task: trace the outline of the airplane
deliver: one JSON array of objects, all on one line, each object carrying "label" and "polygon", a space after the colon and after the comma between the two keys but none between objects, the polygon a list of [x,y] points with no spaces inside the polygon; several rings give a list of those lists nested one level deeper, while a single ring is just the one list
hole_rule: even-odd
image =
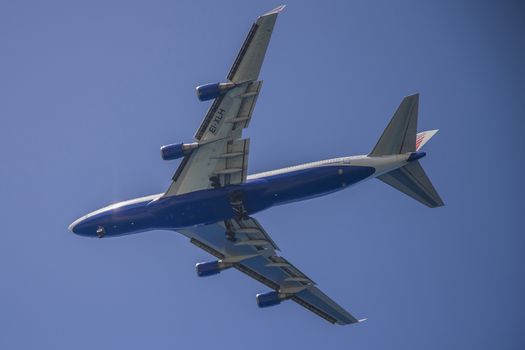
[{"label": "airplane", "polygon": [[217,260],[195,264],[197,275],[203,277],[217,274],[229,268],[235,268],[270,288],[269,292],[255,295],[258,307],[270,307],[288,299],[293,301],[332,323],[343,325],[361,322],[317,288],[315,282],[279,254],[279,247],[253,215],[274,206],[305,200],[335,192],[375,177],[429,207],[442,207],[443,202],[419,163],[426,153],[420,150],[438,130],[433,130],[417,133],[419,95],[415,94],[404,98],[372,151],[368,155],[350,156],[313,162],[251,175],[247,173],[249,138],[242,138],[242,131],[249,125],[262,83],[258,77],[277,17],[284,7],[282,5],[256,18],[224,82],[203,85],[195,88],[200,101],[214,100],[194,136],[194,142],[164,145],[160,148],[162,160],[182,159],[166,192],[115,203],[81,217],[69,226],[69,230],[78,235],[98,238],[119,236],[152,230],[174,230],[189,238],[190,242],[214,256]]}]

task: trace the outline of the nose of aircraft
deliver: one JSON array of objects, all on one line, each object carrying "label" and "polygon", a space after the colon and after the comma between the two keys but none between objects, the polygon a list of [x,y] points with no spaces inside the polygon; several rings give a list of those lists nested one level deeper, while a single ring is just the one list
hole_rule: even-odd
[{"label": "nose of aircraft", "polygon": [[89,236],[91,235],[92,230],[94,235],[94,230],[91,229],[92,224],[90,218],[86,217],[81,217],[69,225],[68,229],[69,231],[78,235]]},{"label": "nose of aircraft", "polygon": [[69,225],[68,230],[71,232],[81,236],[93,237],[97,237],[102,238],[106,233],[106,229],[102,224],[99,218],[95,216],[87,215],[86,216],[79,218]]},{"label": "nose of aircraft", "polygon": [[77,233],[78,235],[78,227],[80,224],[82,220],[82,218],[75,220],[74,222],[69,225],[68,230],[73,233]]}]

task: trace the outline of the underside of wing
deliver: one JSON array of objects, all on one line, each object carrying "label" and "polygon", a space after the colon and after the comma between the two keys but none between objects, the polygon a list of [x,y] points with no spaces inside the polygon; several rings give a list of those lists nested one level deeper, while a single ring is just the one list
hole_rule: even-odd
[{"label": "underside of wing", "polygon": [[259,74],[278,14],[283,10],[285,6],[281,5],[259,17],[252,26],[233,64],[228,75],[228,80],[235,83],[247,81],[256,80]]},{"label": "underside of wing", "polygon": [[[172,179],[172,183],[164,196],[173,196],[199,190],[243,183],[246,179],[249,139],[242,139],[242,130],[248,126],[252,116],[254,107],[263,82],[257,80],[278,14],[284,6],[281,6],[259,17],[250,30],[236,58],[228,75],[228,82],[223,85],[227,87],[219,92],[205,116],[195,135],[196,145],[183,159]],[[209,89],[218,89],[219,84],[210,84]]]},{"label": "underside of wing", "polygon": [[341,324],[355,323],[359,321],[322,292],[315,286],[315,282],[307,276],[286,259],[277,253],[278,247],[263,228],[255,219],[249,217],[237,220],[229,220],[219,223],[180,230],[181,233],[190,238],[191,242],[216,257],[217,261],[198,265],[198,275],[204,275],[216,273],[223,269],[233,267],[264,284],[274,291],[258,295],[257,299],[259,306],[263,307],[277,304],[285,300],[292,300],[332,323]]}]

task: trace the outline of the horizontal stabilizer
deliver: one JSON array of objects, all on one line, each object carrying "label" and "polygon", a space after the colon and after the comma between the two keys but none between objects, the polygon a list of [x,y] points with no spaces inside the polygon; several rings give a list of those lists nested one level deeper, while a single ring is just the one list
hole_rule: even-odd
[{"label": "horizontal stabilizer", "polygon": [[407,195],[431,208],[443,206],[444,204],[442,200],[424,171],[418,161],[413,161],[404,166],[403,167],[382,175],[377,178]]}]

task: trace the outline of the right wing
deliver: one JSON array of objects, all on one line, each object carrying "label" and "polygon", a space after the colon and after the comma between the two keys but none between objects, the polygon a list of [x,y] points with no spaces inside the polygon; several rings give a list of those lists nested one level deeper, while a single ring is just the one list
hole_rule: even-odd
[{"label": "right wing", "polygon": [[[233,267],[276,291],[283,300],[290,299],[330,322],[343,325],[360,322],[316,287],[314,282],[285,258],[277,254],[278,247],[264,229],[254,218],[250,217],[238,220],[229,220],[224,222],[178,230],[190,239],[192,243],[218,258],[220,263]],[[228,232],[233,233],[235,237],[234,241],[227,239]]]},{"label": "right wing", "polygon": [[168,197],[205,189],[243,183],[246,179],[249,145],[249,139],[242,137],[242,130],[247,127],[251,119],[256,100],[262,85],[262,81],[257,81],[264,58],[277,17],[285,6],[280,6],[275,9],[259,17],[251,28],[233,64],[227,77],[229,83],[233,83],[234,87],[216,98],[203,120],[195,135],[197,148],[184,157],[173,177],[171,185],[164,196]]}]

